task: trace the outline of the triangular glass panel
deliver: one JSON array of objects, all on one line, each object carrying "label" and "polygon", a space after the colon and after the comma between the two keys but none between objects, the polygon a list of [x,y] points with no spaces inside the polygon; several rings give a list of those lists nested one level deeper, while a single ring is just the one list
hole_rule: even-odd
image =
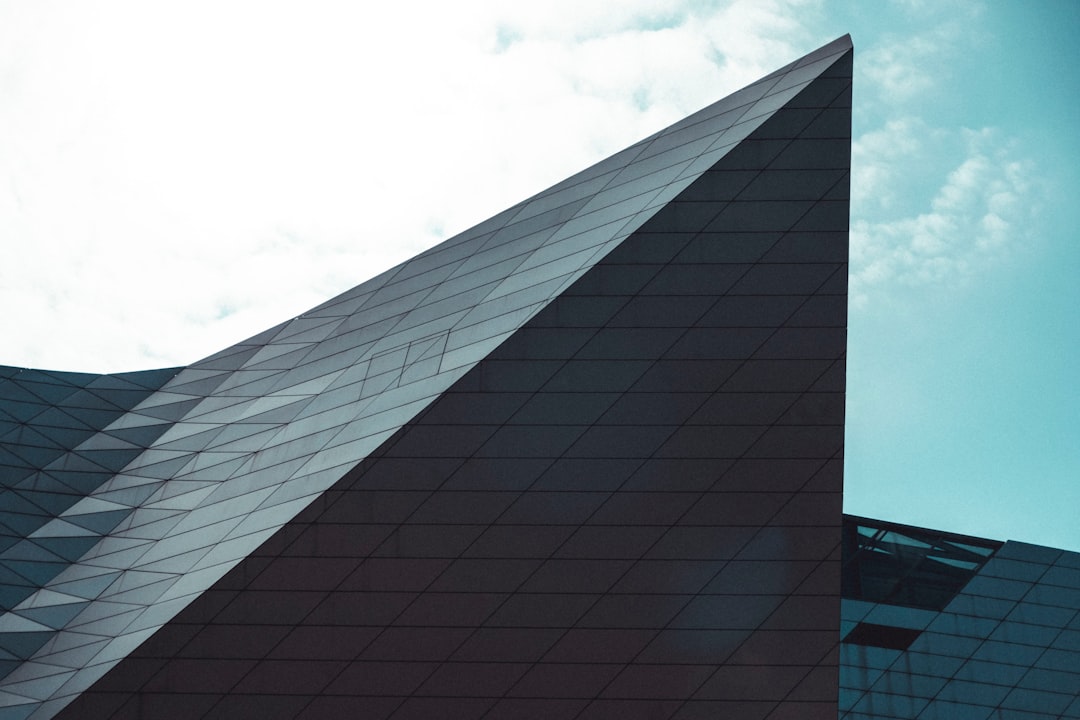
[{"label": "triangular glass panel", "polygon": [[61,629],[87,605],[89,601],[85,601],[81,603],[71,603],[59,605],[17,609],[15,614],[55,630]]},{"label": "triangular glass panel", "polygon": [[[56,666],[74,670],[85,667],[91,663],[99,652],[111,641],[97,636],[85,636],[94,638],[93,642],[87,642],[78,646],[61,650],[54,650],[47,643],[37,655],[38,659]],[[63,687],[65,691],[69,689],[67,685]]]},{"label": "triangular glass panel", "polygon": [[289,376],[284,377],[281,382],[270,396],[305,396],[318,395],[346,371],[342,368],[322,375],[310,380],[304,380],[292,385],[285,384]]},{"label": "triangular glass panel", "polygon": [[71,562],[71,560],[56,553],[39,543],[39,540],[47,542],[46,538],[31,540],[24,540],[5,550],[1,557],[6,561],[12,560],[34,562],[61,563]]},{"label": "triangular glass panel", "polygon": [[137,524],[119,526],[116,532],[121,533],[127,538],[141,540],[158,540],[169,535],[172,529],[183,520],[185,516],[184,511],[173,511],[174,514],[152,522],[141,522]]},{"label": "triangular glass panel", "polygon": [[103,484],[111,479],[114,475],[104,470],[87,471],[73,470],[66,470],[55,468],[51,468],[45,473],[78,495],[88,495]]},{"label": "triangular glass panel", "polygon": [[80,443],[79,450],[81,452],[88,450],[142,450],[146,445],[141,446],[120,438],[115,435],[103,432],[99,432]]},{"label": "triangular glass panel", "polygon": [[218,483],[204,480],[192,479],[188,480],[172,479],[161,486],[158,492],[148,502],[148,507],[150,503],[159,503],[194,492],[210,492],[216,487]]},{"label": "triangular glass panel", "polygon": [[197,363],[192,367],[198,367],[205,370],[228,371],[233,371],[243,366],[251,356],[258,352],[262,345],[257,343],[252,343],[227,349]]},{"label": "triangular glass panel", "polygon": [[199,404],[200,398],[192,398],[184,401],[148,406],[145,404],[141,404],[138,409],[139,414],[153,418],[170,421],[178,421],[188,412]]},{"label": "triangular glass panel", "polygon": [[[62,519],[58,518],[53,518],[30,536],[32,538],[53,538],[76,537],[89,537],[88,533],[86,529],[69,523]],[[93,535],[94,539],[98,539],[98,535]]]},{"label": "triangular glass panel", "polygon": [[22,388],[36,399],[46,405],[50,406],[59,405],[68,397],[76,393],[79,387],[68,385],[62,385],[43,382],[27,382],[22,385]]},{"label": "triangular glass panel", "polygon": [[98,389],[140,389],[153,391],[159,389],[169,380],[180,372],[181,368],[175,367],[150,370],[118,373],[99,376],[86,385],[87,388]]},{"label": "triangular glass panel", "polygon": [[277,381],[287,374],[288,370],[252,370],[242,369],[232,374],[230,378],[220,386],[215,393],[215,397],[259,397],[267,394]]},{"label": "triangular glass panel", "polygon": [[245,368],[258,371],[263,370],[286,370],[300,364],[303,360],[312,350],[313,345],[302,345],[294,349],[263,360],[256,358]]},{"label": "triangular glass panel", "polygon": [[67,562],[24,561],[12,559],[0,559],[0,566],[14,573],[29,582],[33,587],[41,587],[69,565]]},{"label": "triangular glass panel", "polygon": [[[264,370],[269,368],[260,368],[259,366],[268,361],[291,353],[309,350],[317,344],[313,342],[291,341],[287,343],[279,342],[265,346],[257,353],[249,359],[245,366],[245,370]],[[291,363],[285,362],[282,369],[290,369],[300,363]]]},{"label": "triangular glass panel", "polygon": [[102,535],[106,534],[115,528],[117,524],[131,512],[131,507],[122,509],[100,512],[93,512],[65,515],[64,519],[72,524]]},{"label": "triangular glass panel", "polygon": [[99,568],[91,569],[96,573],[80,579],[56,583],[50,586],[57,591],[77,597],[92,599],[97,597],[119,577],[120,571],[103,570]]},{"label": "triangular glass panel", "polygon": [[[40,631],[20,631],[8,632],[0,630],[0,648],[13,655],[24,660],[28,659],[51,638],[52,632],[44,626],[30,621],[25,621],[28,627],[35,625],[44,629]],[[0,623],[4,622],[8,616],[0,617]]]},{"label": "triangular glass panel", "polygon": [[[274,344],[315,343],[322,341],[331,335],[342,321],[341,316],[327,319],[310,315],[306,315],[292,323],[275,339]],[[270,356],[253,359],[251,365],[256,365]]]},{"label": "triangular glass panel", "polygon": [[[0,507],[9,507],[12,498],[8,497],[9,493],[26,500],[49,515],[58,515],[69,507],[80,497],[72,494],[63,494],[18,488],[5,493],[3,498],[0,502]],[[16,505],[11,508],[18,511],[27,511],[26,506]]]},{"label": "triangular glass panel", "polygon": [[134,508],[140,506],[157,488],[157,483],[150,483],[127,488],[96,493],[95,497],[101,500],[118,504]]}]

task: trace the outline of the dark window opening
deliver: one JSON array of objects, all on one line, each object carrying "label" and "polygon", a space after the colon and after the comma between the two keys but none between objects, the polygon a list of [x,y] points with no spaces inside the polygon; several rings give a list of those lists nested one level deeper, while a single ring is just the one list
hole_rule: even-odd
[{"label": "dark window opening", "polygon": [[907,650],[922,631],[914,629],[865,623],[860,623],[843,639],[844,643],[885,648],[899,650]]},{"label": "dark window opening", "polygon": [[843,598],[936,610],[942,610],[1002,544],[995,541],[900,525],[851,516],[844,516],[842,594]]}]

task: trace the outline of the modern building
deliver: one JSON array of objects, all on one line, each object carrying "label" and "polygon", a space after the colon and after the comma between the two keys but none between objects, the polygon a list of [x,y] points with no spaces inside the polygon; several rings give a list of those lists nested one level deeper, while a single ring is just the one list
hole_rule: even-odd
[{"label": "modern building", "polygon": [[855,720],[878,718],[1037,720],[1080,717],[1080,554],[1015,542],[999,542],[854,517],[845,517],[843,532],[842,627],[839,704],[840,717]]},{"label": "modern building", "polygon": [[184,368],[104,376],[5,368],[0,376],[0,719],[47,718],[657,718],[1074,717],[1080,665],[1076,554],[930,533],[841,515],[852,47],[845,37],[297,318]]}]

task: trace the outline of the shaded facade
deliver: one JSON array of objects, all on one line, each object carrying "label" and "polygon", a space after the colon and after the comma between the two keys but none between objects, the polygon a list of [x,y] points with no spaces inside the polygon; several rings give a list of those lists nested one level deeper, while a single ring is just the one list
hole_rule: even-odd
[{"label": "shaded facade", "polygon": [[[673,126],[289,322],[188,367],[158,373],[142,383],[148,393],[35,461],[24,448],[39,441],[21,422],[0,440],[17,458],[7,483],[36,527],[12,528],[13,542],[0,558],[20,581],[0,620],[5,675],[0,681],[0,718],[314,717],[475,718],[835,717],[837,679],[852,45],[844,37]],[[36,500],[36,489],[80,469],[94,475],[65,505]],[[73,423],[50,410],[29,420],[55,434]]]}]

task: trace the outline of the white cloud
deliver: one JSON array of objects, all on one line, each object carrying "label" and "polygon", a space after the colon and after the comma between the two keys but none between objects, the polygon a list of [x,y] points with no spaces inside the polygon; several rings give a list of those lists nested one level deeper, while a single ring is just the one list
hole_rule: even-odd
[{"label": "white cloud", "polygon": [[855,138],[852,144],[852,206],[861,213],[872,213],[888,211],[909,198],[911,175],[911,165],[909,159],[927,151],[927,144],[936,140],[935,135],[920,119],[909,116],[904,116],[889,120],[881,127]]},{"label": "white cloud", "polygon": [[939,127],[927,110],[939,102],[953,106],[958,100],[944,98],[944,93],[957,94],[957,79],[949,74],[960,54],[975,52],[987,39],[978,19],[984,11],[983,2],[959,2],[945,6],[920,0],[894,0],[896,29],[886,33],[878,44],[862,52],[856,65],[856,80],[862,100],[856,111],[856,124],[870,127],[854,138],[852,148],[852,235],[851,294],[855,308],[864,308],[871,297],[884,297],[894,286],[927,286],[958,283],[978,274],[1025,242],[1026,219],[1032,211],[1032,168],[1018,157],[1011,141],[989,127],[976,131]]},{"label": "white cloud", "polygon": [[942,50],[941,38],[915,37],[870,49],[861,60],[863,75],[876,87],[879,97],[886,102],[895,105],[907,104],[935,86],[933,68],[938,67]]},{"label": "white cloud", "polygon": [[861,53],[857,67],[857,80],[861,87],[868,89],[871,101],[891,108],[910,111],[910,104],[925,102],[927,96],[943,88],[943,80],[953,81],[949,74],[952,61],[961,52],[968,51],[983,41],[977,20],[983,12],[983,2],[960,0],[948,3],[928,3],[923,0],[893,1],[907,21],[916,20],[920,31],[914,34],[900,29],[886,34],[885,40]]},{"label": "white cloud", "polygon": [[0,209],[0,236],[6,261],[0,267],[0,304],[9,309],[0,325],[6,343],[2,363],[101,371],[191,362],[312,306],[774,69],[777,58],[795,57],[815,43],[791,17],[815,7],[799,0],[727,3],[565,0],[540,4],[474,1],[366,6],[349,2],[50,3],[0,5]]},{"label": "white cloud", "polygon": [[[871,295],[893,286],[926,286],[963,282],[1014,252],[1028,239],[1025,230],[1032,208],[1032,166],[1014,157],[1011,146],[993,130],[963,131],[958,139],[965,146],[964,158],[942,179],[929,205],[910,214],[890,214],[868,205],[866,214],[852,221],[851,294],[856,305],[865,304]],[[909,164],[932,159],[924,151],[908,159]],[[905,125],[897,125],[898,147],[904,147]],[[871,137],[864,147],[874,147],[882,143],[880,137]],[[888,169],[866,173],[872,179],[888,174]],[[907,148],[919,152],[917,143]]]}]

